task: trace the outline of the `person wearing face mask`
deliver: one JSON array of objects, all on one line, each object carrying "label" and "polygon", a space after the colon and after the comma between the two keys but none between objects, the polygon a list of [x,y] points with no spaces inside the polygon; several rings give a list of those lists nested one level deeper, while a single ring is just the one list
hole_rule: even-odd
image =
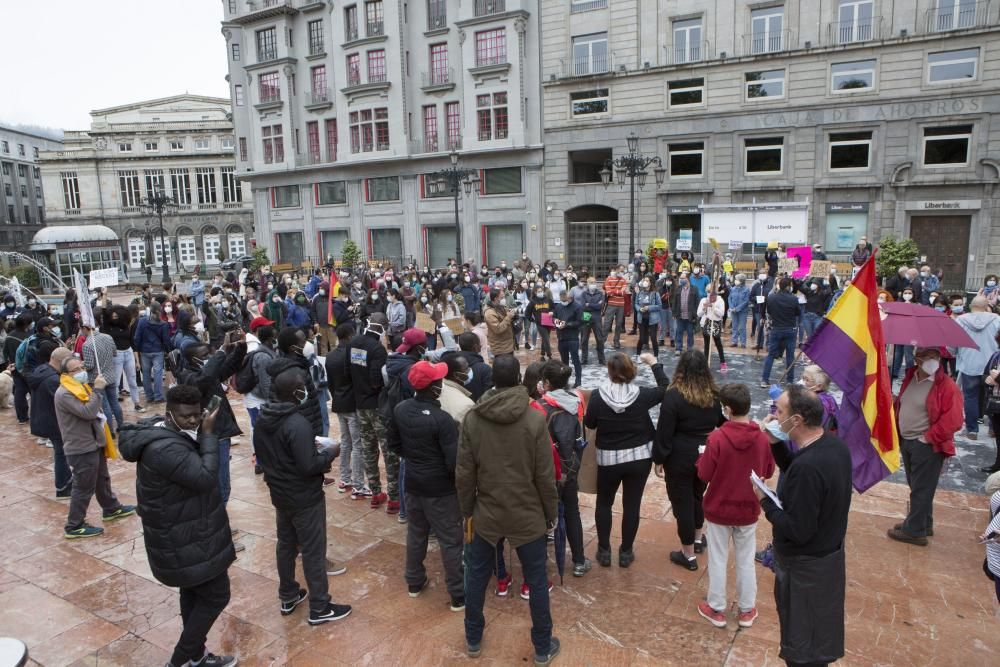
[{"label": "person wearing face mask", "polygon": [[767,316],[771,325],[768,343],[768,355],[765,361],[760,386],[764,388],[770,387],[770,374],[774,361],[779,358],[784,350],[788,382],[794,382],[794,363],[796,332],[796,321],[799,311],[798,299],[792,293],[792,279],[785,277],[778,282],[778,290],[769,294],[766,298]]},{"label": "person wearing face mask", "polygon": [[714,340],[720,363],[720,370],[725,373],[728,369],[725,360],[724,349],[722,343],[722,333],[726,311],[726,304],[722,297],[712,289],[707,296],[700,301],[697,312],[701,326],[704,346],[704,352],[707,358],[710,352],[710,343]]},{"label": "person wearing face mask", "polygon": [[900,440],[900,452],[910,490],[908,513],[905,520],[888,531],[888,538],[922,546],[928,545],[927,537],[933,536],[933,501],[944,460],[955,455],[954,434],[961,424],[963,412],[962,395],[957,386],[940,365],[940,352],[935,348],[917,348],[915,355],[916,366],[907,372],[894,403]]},{"label": "person wearing face mask", "polygon": [[113,443],[110,431],[102,419],[103,402],[101,391],[107,386],[104,377],[98,376],[92,388],[87,383],[88,376],[82,360],[70,356],[61,365],[60,385],[54,396],[55,413],[67,461],[72,472],[72,490],[69,511],[64,533],[67,539],[87,538],[103,535],[103,528],[90,526],[85,520],[90,502],[95,493],[103,511],[102,517],[106,522],[135,514],[135,507],[119,503],[112,490],[105,452],[109,443]]},{"label": "person wearing face mask", "polygon": [[[893,344],[893,354],[890,369],[890,376],[892,380],[897,380],[901,368],[905,370],[914,366],[914,347],[909,345]],[[914,301],[914,293],[912,289],[908,287],[902,290],[900,294],[901,302],[910,305],[916,305]],[[903,366],[905,359],[905,368]]]},{"label": "person wearing face mask", "polygon": [[261,309],[261,315],[266,318],[275,322],[280,329],[284,324],[288,308],[281,293],[276,289],[272,289],[267,292],[266,302]]},{"label": "person wearing face mask", "polygon": [[505,287],[499,286],[493,288],[490,293],[490,298],[484,309],[483,319],[487,332],[488,348],[491,358],[503,354],[512,354],[515,349],[515,341],[514,322],[517,316],[517,311],[508,307]]},{"label": "person wearing face mask", "polygon": [[515,311],[516,311],[515,324],[515,349],[520,349],[520,335],[523,331],[524,347],[528,350],[534,349],[530,342],[531,326],[531,322],[525,316],[528,305],[530,303],[531,295],[527,280],[522,280],[516,285],[513,296]]},{"label": "person wearing face mask", "polygon": [[465,595],[462,562],[463,535],[461,519],[454,482],[458,437],[457,425],[452,417],[442,409],[439,401],[442,391],[442,382],[448,371],[447,364],[418,361],[407,370],[407,382],[414,390],[414,395],[395,406],[387,430],[387,448],[406,461],[407,468],[405,493],[408,516],[405,575],[410,597],[419,597],[429,582],[424,564],[430,530],[435,533],[439,544],[446,586],[451,599],[451,611],[463,611]]},{"label": "person wearing face mask", "polygon": [[699,263],[694,265],[692,270],[692,274],[689,278],[691,284],[697,291],[700,299],[706,298],[711,280],[709,276],[705,274],[704,264]]},{"label": "person wearing face mask", "polygon": [[41,302],[33,295],[29,295],[22,312],[30,315],[35,323],[43,317],[47,316],[47,306]]},{"label": "person wearing face mask", "polygon": [[481,313],[482,305],[482,290],[479,284],[478,280],[473,280],[472,274],[466,274],[462,279],[460,283],[452,287],[452,291],[456,294],[461,296],[464,304],[463,313],[474,312]]},{"label": "person wearing face mask", "polygon": [[610,271],[603,285],[607,305],[604,312],[603,331],[609,336],[614,329],[614,350],[621,350],[621,337],[624,327],[626,296],[628,289],[628,282],[624,276],[625,268],[622,264]]},{"label": "person wearing face mask", "polygon": [[88,381],[93,387],[97,377],[104,377],[106,387],[98,392],[104,396],[104,413],[107,418],[112,434],[116,434],[124,423],[122,410],[119,404],[117,379],[114,377],[115,361],[117,354],[116,346],[112,337],[86,324],[81,324],[81,332],[86,332],[86,340],[82,350],[82,354],[85,368],[88,372]]},{"label": "person wearing face mask", "polygon": [[307,335],[311,332],[312,327],[314,323],[311,316],[308,297],[304,292],[297,292],[294,297],[291,304],[288,308],[286,313],[284,322],[285,326],[300,329]]},{"label": "person wearing face mask", "polygon": [[977,295],[985,298],[990,309],[995,309],[1000,298],[1000,289],[998,289],[998,279],[997,275],[989,274],[984,279],[983,287],[979,290]]},{"label": "person wearing face mask", "polygon": [[685,349],[685,337],[688,349],[692,349],[694,344],[694,327],[698,317],[697,312],[700,301],[696,287],[691,287],[688,273],[681,273],[678,280],[678,286],[674,292],[671,310],[675,323],[675,339],[676,346],[675,357],[679,357]]},{"label": "person wearing face mask", "polygon": [[851,260],[854,266],[860,268],[868,259],[871,255],[872,251],[872,246],[867,241],[867,237],[861,237],[852,252]]},{"label": "person wearing face mask", "polygon": [[661,305],[661,319],[662,325],[659,329],[659,337],[658,343],[661,348],[666,344],[666,338],[670,338],[671,347],[676,347],[675,334],[676,336],[675,325],[671,305],[674,289],[674,276],[665,271],[660,273],[659,277],[654,286],[655,291],[659,294]]},{"label": "person wearing face mask", "polygon": [[192,304],[199,308],[202,306],[205,300],[205,286],[200,280],[197,272],[194,272],[189,287],[189,295]]},{"label": "person wearing face mask", "polygon": [[[852,462],[848,446],[836,436],[823,430],[823,405],[814,393],[799,385],[791,385],[777,398],[777,414],[767,416],[761,424],[768,437],[775,462],[782,473],[776,492],[781,507],[754,485],[754,491],[768,520],[772,525],[775,576],[774,593],[780,628],[780,657],[790,664],[828,664],[844,656],[844,602],[846,590],[845,541],[852,494]],[[799,447],[794,454],[785,444],[793,436]]]},{"label": "person wearing face mask", "polygon": [[370,289],[367,294],[366,297],[360,305],[358,316],[363,321],[368,319],[375,313],[385,314],[386,310],[386,303],[377,289]]},{"label": "person wearing face mask", "polygon": [[919,279],[920,283],[922,296],[921,301],[924,305],[933,305],[940,290],[940,279],[931,271],[930,266],[925,264],[920,267]]},{"label": "person wearing face mask", "polygon": [[395,336],[402,334],[406,326],[406,309],[400,298],[400,293],[396,290],[388,290],[387,295],[387,301],[386,314],[389,320],[389,336]]},{"label": "person wearing face mask", "polygon": [[648,345],[652,348],[654,357],[659,355],[659,347],[657,333],[660,322],[662,306],[658,292],[652,291],[649,277],[643,277],[637,285],[638,289],[634,299],[634,317],[639,330],[639,337],[637,342],[636,355],[641,355],[644,348]]},{"label": "person wearing face mask", "polygon": [[29,407],[27,398],[29,390],[28,376],[30,372],[22,368],[23,374],[16,366],[16,353],[21,344],[30,337],[30,329],[32,320],[30,315],[22,313],[15,318],[14,327],[3,340],[3,355],[7,362],[7,368],[13,379],[13,387],[14,405],[17,418],[19,424],[29,423]]},{"label": "person wearing face mask", "polygon": [[964,397],[965,421],[966,428],[962,435],[972,440],[978,439],[978,420],[980,416],[983,386],[982,382],[984,370],[991,356],[998,351],[997,336],[1000,331],[1000,317],[991,311],[986,296],[975,296],[970,303],[970,312],[958,316],[955,320],[969,335],[979,348],[949,348],[949,352],[956,356],[956,367],[959,373],[959,383]]},{"label": "person wearing face mask", "polygon": [[31,393],[30,431],[33,436],[46,439],[52,443],[55,500],[69,500],[72,495],[72,474],[68,465],[57,420],[52,418],[55,413],[54,396],[60,385],[60,370],[64,361],[74,355],[66,347],[60,347],[53,341],[45,341],[38,346],[39,363],[26,379]]},{"label": "person wearing face mask", "polygon": [[534,324],[541,342],[541,359],[546,360],[551,358],[550,332],[553,327],[552,310],[552,300],[551,296],[541,283],[538,283],[526,310],[526,315]]},{"label": "person wearing face mask", "polygon": [[767,275],[772,281],[777,278],[778,268],[778,262],[779,258],[777,250],[777,243],[773,244],[769,243],[764,255],[764,261],[767,266]]},{"label": "person wearing face mask", "polygon": [[161,320],[161,305],[155,301],[149,305],[149,314],[139,319],[133,335],[133,348],[139,352],[144,391],[147,402],[158,403],[163,402],[163,377],[165,353],[170,349],[169,326]]},{"label": "person wearing face mask", "polygon": [[167,586],[179,588],[183,628],[168,664],[175,667],[192,664],[208,664],[221,667],[236,664],[236,658],[207,653],[205,646],[208,633],[230,600],[229,567],[236,558],[227,514],[218,492],[218,468],[221,462],[214,430],[216,413],[202,414],[200,393],[193,387],[179,385],[167,391],[166,419],[126,425],[122,431],[120,449],[124,459],[136,463],[136,491],[143,528],[143,539],[151,571],[156,580]]},{"label": "person wearing face mask", "polygon": [[0,324],[6,322],[6,320],[15,318],[19,311],[15,298],[12,294],[9,294],[4,297],[2,310],[0,308]]},{"label": "person wearing face mask", "polygon": [[731,343],[733,347],[747,348],[747,336],[746,325],[750,307],[750,289],[746,285],[746,280],[744,274],[736,274],[735,283],[729,294],[728,305],[732,323],[732,338]]},{"label": "person wearing face mask", "polygon": [[474,371],[470,368],[468,360],[460,354],[448,354],[443,358],[448,367],[448,373],[445,377],[442,386],[442,392],[439,398],[442,410],[449,414],[459,427],[465,415],[475,404],[471,397],[471,393],[467,387],[474,379]]},{"label": "person wearing face mask", "polygon": [[597,361],[601,366],[605,365],[605,336],[602,324],[601,317],[605,304],[605,296],[594,278],[588,277],[585,285],[580,294],[580,298],[578,302],[582,308],[582,323],[580,331],[583,364],[589,364],[589,345],[591,333],[593,334],[597,356]]},{"label": "person wearing face mask", "polygon": [[828,309],[832,295],[828,286],[823,285],[819,279],[813,279],[810,283],[806,295],[806,302],[804,307],[803,322],[806,338],[811,337],[822,320]]},{"label": "person wearing face mask", "polygon": [[363,446],[358,421],[356,402],[352,383],[349,353],[349,346],[356,333],[356,327],[352,321],[346,320],[338,324],[336,331],[338,346],[328,353],[325,360],[326,371],[331,397],[331,410],[337,417],[339,428],[341,449],[340,464],[340,481],[337,485],[338,493],[363,492],[366,487],[364,479],[364,459]]},{"label": "person wearing face mask", "polygon": [[103,313],[102,330],[114,340],[116,351],[114,358],[114,376],[121,395],[124,387],[128,386],[128,393],[133,403],[133,409],[140,413],[146,411],[140,402],[136,378],[136,367],[135,356],[132,346],[131,323],[131,316],[128,309],[123,306],[114,306]]},{"label": "person wearing face mask", "polygon": [[546,285],[552,296],[553,301],[557,303],[561,300],[561,294],[568,289],[567,283],[564,278],[562,273],[553,263],[553,270],[549,280]]},{"label": "person wearing face mask", "polygon": [[575,374],[574,388],[579,387],[582,381],[582,366],[579,355],[580,337],[580,329],[583,323],[583,311],[580,305],[573,300],[569,291],[563,290],[560,302],[556,304],[553,310],[553,321],[557,331],[558,348],[563,365],[572,363]]},{"label": "person wearing face mask", "polygon": [[314,324],[316,335],[317,354],[324,354],[330,351],[335,342],[332,338],[333,330],[330,324],[331,310],[330,306],[329,283],[324,281],[318,285],[315,295],[312,299],[309,306],[311,320]]}]

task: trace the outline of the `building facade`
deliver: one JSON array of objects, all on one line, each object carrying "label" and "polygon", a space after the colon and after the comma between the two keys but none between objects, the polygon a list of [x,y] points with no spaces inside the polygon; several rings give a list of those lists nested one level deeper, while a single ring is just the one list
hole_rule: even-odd
[{"label": "building facade", "polygon": [[709,236],[741,247],[746,258],[770,241],[821,243],[835,259],[847,256],[859,237],[913,237],[929,265],[944,269],[946,287],[954,289],[980,284],[984,274],[1000,272],[1000,225],[992,224],[1000,208],[1000,4],[954,0],[728,1],[709,5],[689,0],[567,0],[542,4],[546,222],[545,254],[580,264],[606,265],[628,255],[629,181],[604,189],[599,172],[606,160],[626,152],[626,135],[636,132],[640,153],[661,158],[667,175],[659,188],[650,169],[646,186],[636,194],[635,223],[641,248],[655,237],[668,238],[672,251],[688,239],[696,252]]},{"label": "building facade", "polygon": [[[542,166],[538,2],[527,0],[359,0],[345,3],[320,0],[225,0],[223,21],[238,149],[238,175],[252,185],[257,240],[277,263],[293,263],[340,255],[344,241],[351,238],[367,256],[442,267],[456,252],[456,207],[460,225],[462,255],[490,263],[517,258],[524,249],[541,251]],[[451,165],[450,154],[457,154],[459,168],[473,170],[478,179],[468,194],[438,186],[434,173]]]},{"label": "building facade", "polygon": [[0,208],[0,250],[23,252],[35,233],[45,224],[44,192],[38,160],[41,151],[60,150],[62,143],[52,138],[23,132],[15,129],[0,126],[0,186],[3,196]]},{"label": "building facade", "polygon": [[89,130],[66,132],[62,149],[41,153],[41,174],[44,185],[46,218],[49,225],[105,225],[117,234],[127,268],[135,273],[151,259],[158,277],[163,257],[159,220],[143,204],[157,192],[173,199],[177,206],[166,209],[163,219],[163,236],[169,273],[178,276],[200,267],[215,268],[222,258],[242,256],[250,251],[253,228],[251,200],[236,172],[234,139],[228,100],[187,94],[93,111]]}]

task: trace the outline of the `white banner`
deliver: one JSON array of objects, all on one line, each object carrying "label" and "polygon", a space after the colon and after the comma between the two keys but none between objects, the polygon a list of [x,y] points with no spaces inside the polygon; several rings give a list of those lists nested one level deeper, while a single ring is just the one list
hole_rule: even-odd
[{"label": "white banner", "polygon": [[93,270],[89,272],[89,289],[94,289],[104,287],[115,286],[119,284],[119,270],[116,268],[109,268],[105,269]]},{"label": "white banner", "polygon": [[80,324],[92,328],[95,326],[95,319],[90,301],[90,293],[82,274],[78,270],[74,269],[74,278],[77,295],[77,303],[80,315]]}]

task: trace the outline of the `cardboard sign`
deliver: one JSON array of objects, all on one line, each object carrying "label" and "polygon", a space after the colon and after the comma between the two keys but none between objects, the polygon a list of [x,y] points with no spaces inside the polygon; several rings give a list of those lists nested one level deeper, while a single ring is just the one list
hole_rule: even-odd
[{"label": "cardboard sign", "polygon": [[466,331],[464,324],[464,317],[455,317],[453,318],[449,318],[442,320],[442,324],[448,327],[451,332],[456,336]]},{"label": "cardboard sign", "polygon": [[89,272],[89,289],[92,289],[104,287],[115,286],[119,284],[119,272],[118,268],[107,268],[105,269],[93,270]]},{"label": "cardboard sign", "polygon": [[432,318],[429,314],[422,312],[416,312],[415,327],[423,331],[432,333],[436,331],[436,326]]},{"label": "cardboard sign", "polygon": [[778,275],[788,274],[790,275],[799,270],[799,265],[798,260],[791,258],[784,259],[779,259],[778,264]]},{"label": "cardboard sign", "polygon": [[832,261],[815,260],[811,263],[808,276],[812,278],[818,278],[825,279],[829,277],[831,271]]},{"label": "cardboard sign", "polygon": [[812,261],[812,250],[811,246],[800,246],[787,249],[787,258],[790,259],[798,258],[798,268],[791,273],[793,278],[800,279],[809,275],[810,268]]}]

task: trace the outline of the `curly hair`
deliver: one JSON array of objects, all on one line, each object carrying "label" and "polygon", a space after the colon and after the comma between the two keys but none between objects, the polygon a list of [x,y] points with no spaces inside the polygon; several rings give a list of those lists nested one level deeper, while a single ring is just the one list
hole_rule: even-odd
[{"label": "curly hair", "polygon": [[712,406],[719,394],[719,389],[715,382],[707,362],[706,356],[702,352],[695,350],[688,350],[682,354],[676,367],[670,389],[676,389],[687,402],[697,407],[708,408]]}]

